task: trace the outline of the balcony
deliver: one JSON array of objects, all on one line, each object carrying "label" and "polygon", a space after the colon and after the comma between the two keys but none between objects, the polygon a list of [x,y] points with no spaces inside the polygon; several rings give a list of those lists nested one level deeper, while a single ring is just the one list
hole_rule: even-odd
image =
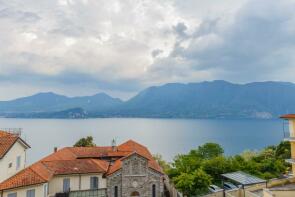
[{"label": "balcony", "polygon": [[295,142],[295,136],[291,135],[290,132],[284,132],[284,141],[286,141]]}]

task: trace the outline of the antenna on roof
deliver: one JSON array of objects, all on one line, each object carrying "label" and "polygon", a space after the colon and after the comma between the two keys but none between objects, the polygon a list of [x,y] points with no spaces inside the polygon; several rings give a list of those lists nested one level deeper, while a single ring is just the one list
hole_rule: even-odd
[{"label": "antenna on roof", "polygon": [[21,136],[23,129],[21,128],[1,128],[0,130],[14,135]]}]

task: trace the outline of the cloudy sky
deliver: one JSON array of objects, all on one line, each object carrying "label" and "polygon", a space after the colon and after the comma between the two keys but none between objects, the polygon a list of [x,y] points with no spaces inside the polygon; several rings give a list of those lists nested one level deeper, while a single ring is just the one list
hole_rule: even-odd
[{"label": "cloudy sky", "polygon": [[295,0],[137,0],[0,0],[0,101],[41,92],[52,91],[70,96],[79,95],[89,95],[99,92],[105,92],[115,97],[127,98],[146,87],[171,82],[196,82],[207,80],[223,79],[233,82],[242,83],[254,81],[277,80],[295,82]]}]

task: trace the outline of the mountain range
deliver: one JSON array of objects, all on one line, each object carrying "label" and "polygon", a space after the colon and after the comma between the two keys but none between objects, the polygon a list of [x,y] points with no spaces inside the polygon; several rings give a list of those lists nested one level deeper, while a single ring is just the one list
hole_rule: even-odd
[{"label": "mountain range", "polygon": [[218,80],[216,81],[184,84],[178,83],[171,83],[160,86],[156,86],[150,87],[138,93],[137,95],[126,101],[111,97],[107,94],[101,93],[92,96],[76,97],[69,97],[52,93],[40,93],[32,96],[20,98],[13,100],[0,102],[0,115],[3,117],[41,118],[79,118],[102,117],[137,117],[160,118],[262,118],[266,119],[275,118],[282,114],[295,112],[295,84],[287,82],[256,82],[245,84],[236,84],[224,81]]}]

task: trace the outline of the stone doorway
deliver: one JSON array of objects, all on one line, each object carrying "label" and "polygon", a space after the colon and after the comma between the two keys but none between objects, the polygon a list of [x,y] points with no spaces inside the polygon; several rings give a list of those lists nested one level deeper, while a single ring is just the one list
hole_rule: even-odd
[{"label": "stone doorway", "polygon": [[140,197],[140,196],[139,192],[135,191],[133,192],[132,192],[130,196],[133,197]]}]

